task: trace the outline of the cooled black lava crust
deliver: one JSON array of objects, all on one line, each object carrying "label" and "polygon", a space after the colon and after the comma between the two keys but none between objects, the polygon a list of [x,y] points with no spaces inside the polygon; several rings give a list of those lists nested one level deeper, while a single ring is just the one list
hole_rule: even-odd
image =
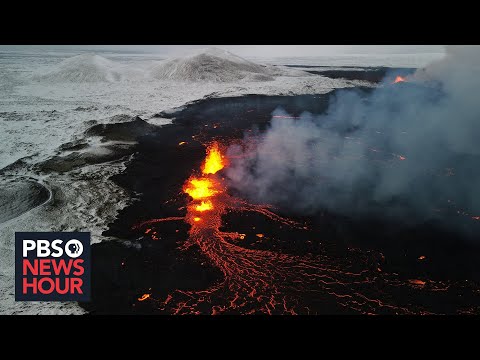
[{"label": "cooled black lava crust", "polygon": [[[179,251],[178,246],[186,239],[189,226],[181,221],[163,223],[156,242],[131,227],[148,219],[185,215],[187,198],[182,192],[182,186],[194,169],[198,169],[205,156],[205,143],[212,139],[231,139],[242,138],[244,131],[253,128],[263,131],[269,123],[273,111],[280,106],[295,117],[306,111],[319,115],[327,108],[334,91],[328,94],[295,96],[265,96],[251,95],[242,97],[204,99],[191,104],[174,113],[162,113],[157,116],[174,118],[172,124],[137,136],[136,155],[123,173],[112,179],[133,194],[139,193],[138,199],[120,212],[116,220],[103,235],[119,239],[92,245],[92,301],[80,305],[93,314],[161,313],[152,302],[138,302],[138,297],[145,293],[151,293],[158,297],[164,297],[175,289],[191,290],[207,288],[223,277],[218,270],[210,266],[202,254],[194,248],[187,251]],[[255,213],[231,213],[224,216],[225,230],[249,233],[254,226],[258,232],[274,234],[278,240],[275,244],[260,242],[253,236],[248,235],[243,246],[295,254],[327,252],[333,257],[342,257],[349,248],[354,247],[384,255],[382,266],[385,271],[395,272],[405,279],[427,276],[432,279],[465,279],[479,281],[480,273],[476,262],[480,255],[480,249],[469,242],[429,225],[406,228],[397,223],[387,223],[373,219],[353,219],[324,212],[297,220],[309,222],[323,245],[318,247],[313,238],[285,229]],[[454,312],[457,306],[479,301],[478,297],[459,297],[454,294],[444,294],[436,298],[425,299],[433,309],[443,312]],[[324,302],[316,303],[314,298],[307,301],[316,313],[344,313],[349,311]],[[372,266],[378,266],[377,256],[372,256]],[[406,298],[411,294],[396,294],[400,298]],[[417,261],[421,255],[426,256],[426,261]],[[366,93],[370,89],[354,89]],[[285,215],[288,209],[280,209]]]}]

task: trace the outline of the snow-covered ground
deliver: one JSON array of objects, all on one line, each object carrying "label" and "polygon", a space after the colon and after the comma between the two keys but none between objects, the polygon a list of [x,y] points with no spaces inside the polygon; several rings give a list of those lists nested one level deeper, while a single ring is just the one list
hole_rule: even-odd
[{"label": "snow-covered ground", "polygon": [[[163,59],[143,54],[68,54],[57,52],[0,52],[0,185],[29,178],[44,186],[52,195],[50,200],[16,217],[0,223],[0,314],[23,313],[83,313],[76,303],[27,303],[14,301],[14,231],[91,231],[93,243],[106,240],[101,234],[114,219],[118,211],[132,201],[123,190],[107,178],[123,170],[128,157],[107,163],[85,166],[63,173],[39,174],[34,165],[67,152],[60,147],[68,142],[83,141],[91,149],[99,149],[96,137],[86,138],[84,132],[94,124],[124,121],[137,115],[158,126],[169,121],[151,117],[156,113],[170,109],[207,96],[223,97],[250,94],[283,95],[326,93],[334,88],[354,86],[359,83],[308,74],[302,71],[272,65],[293,64],[324,65],[321,60],[303,59],[269,59],[267,67],[222,51],[211,50],[180,59]],[[405,62],[402,56],[397,63],[391,58],[384,65],[402,66]],[[356,59],[347,65],[368,65],[373,62]],[[11,201],[6,197],[0,201]],[[424,65],[418,61],[415,66]]]}]

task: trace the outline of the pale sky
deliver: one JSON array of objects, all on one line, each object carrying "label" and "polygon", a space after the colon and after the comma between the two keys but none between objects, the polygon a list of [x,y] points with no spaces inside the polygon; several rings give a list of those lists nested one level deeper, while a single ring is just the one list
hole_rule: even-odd
[{"label": "pale sky", "polygon": [[369,54],[402,53],[406,54],[427,53],[444,53],[443,45],[44,45],[36,45],[32,46],[24,45],[12,46],[0,45],[0,50],[32,50],[37,51],[41,49],[47,50],[58,50],[73,51],[77,50],[106,51],[129,51],[154,53],[164,55],[181,55],[186,54],[194,50],[209,47],[216,47],[224,49],[243,57],[286,57],[309,56],[337,55],[346,54]]}]

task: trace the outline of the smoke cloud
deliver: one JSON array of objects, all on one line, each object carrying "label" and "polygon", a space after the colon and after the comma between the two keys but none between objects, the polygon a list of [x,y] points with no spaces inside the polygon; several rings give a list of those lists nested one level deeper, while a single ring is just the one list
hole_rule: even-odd
[{"label": "smoke cloud", "polygon": [[319,116],[305,113],[298,119],[289,118],[281,109],[277,109],[269,127],[265,133],[245,137],[242,145],[230,146],[228,153],[232,160],[227,172],[230,185],[254,201],[271,203],[301,214],[310,214],[325,210],[351,216],[376,216],[400,219],[407,223],[423,222],[435,219],[468,227],[480,213],[480,102],[477,94],[480,89],[480,46],[448,46],[444,58],[419,70],[405,82],[392,84],[390,79],[369,93],[358,90],[342,90],[335,94],[326,113]]}]

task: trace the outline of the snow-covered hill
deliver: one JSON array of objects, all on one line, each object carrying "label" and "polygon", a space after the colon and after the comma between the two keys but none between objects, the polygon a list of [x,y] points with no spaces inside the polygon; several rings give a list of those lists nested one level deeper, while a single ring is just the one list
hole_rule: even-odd
[{"label": "snow-covered hill", "polygon": [[306,73],[270,65],[263,65],[252,62],[242,58],[227,51],[215,48],[209,48],[209,49],[198,51],[188,56],[177,58],[168,59],[155,66],[151,70],[151,76],[157,79],[161,79],[189,81],[231,82],[240,80],[253,81],[269,81],[274,80],[275,76],[284,75],[307,75]]},{"label": "snow-covered hill", "polygon": [[63,61],[44,74],[36,74],[33,79],[50,82],[76,82],[80,83],[85,82],[105,82],[118,81],[122,79],[122,72],[121,66],[116,63],[101,56],[93,54],[83,54],[69,58]]}]

